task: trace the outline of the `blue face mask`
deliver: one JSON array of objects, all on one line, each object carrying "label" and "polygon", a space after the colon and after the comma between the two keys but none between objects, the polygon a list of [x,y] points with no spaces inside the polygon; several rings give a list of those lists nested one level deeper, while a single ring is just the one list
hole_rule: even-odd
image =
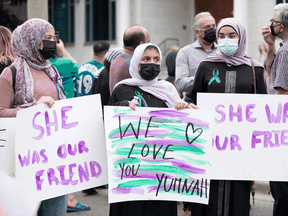
[{"label": "blue face mask", "polygon": [[231,56],[237,51],[238,47],[238,39],[233,39],[225,38],[223,39],[219,39],[218,42],[218,47],[222,53],[228,56]]}]

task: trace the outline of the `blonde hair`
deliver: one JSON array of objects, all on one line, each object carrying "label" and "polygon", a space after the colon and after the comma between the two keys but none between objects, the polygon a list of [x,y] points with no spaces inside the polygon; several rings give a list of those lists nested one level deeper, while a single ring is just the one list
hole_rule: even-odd
[{"label": "blonde hair", "polygon": [[9,59],[13,62],[16,58],[15,52],[14,51],[12,47],[11,41],[12,33],[9,29],[5,27],[0,25],[0,44],[2,41],[3,47],[4,48],[0,50],[0,63],[2,63],[7,64]]}]

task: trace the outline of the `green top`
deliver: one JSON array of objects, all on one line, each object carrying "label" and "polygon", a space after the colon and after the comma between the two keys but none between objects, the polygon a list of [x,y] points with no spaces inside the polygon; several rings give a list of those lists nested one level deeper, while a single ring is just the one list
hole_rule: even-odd
[{"label": "green top", "polygon": [[79,77],[77,80],[76,86],[77,92],[77,97],[82,96],[88,95],[92,95],[93,93],[93,86],[95,79],[97,80],[99,76],[99,75],[102,70],[104,66],[103,64],[95,60],[91,60],[86,62],[79,68],[78,74],[79,72]]},{"label": "green top", "polygon": [[78,75],[78,68],[79,68],[78,64],[73,62],[71,59],[67,58],[62,58],[52,57],[54,58],[50,58],[49,60],[53,66],[55,66],[59,73],[62,79],[63,86],[66,94],[66,98],[73,98],[74,96],[74,83],[73,78],[76,77],[77,79]]}]

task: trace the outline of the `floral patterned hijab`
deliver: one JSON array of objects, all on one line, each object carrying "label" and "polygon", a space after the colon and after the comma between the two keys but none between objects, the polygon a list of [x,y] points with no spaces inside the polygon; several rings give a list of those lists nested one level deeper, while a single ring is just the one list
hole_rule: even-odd
[{"label": "floral patterned hijab", "polygon": [[29,66],[37,70],[41,70],[45,72],[51,79],[54,82],[59,94],[60,99],[65,99],[65,94],[61,87],[62,83],[57,80],[60,76],[56,68],[52,68],[50,61],[43,58],[39,51],[43,39],[47,32],[52,28],[54,28],[50,23],[42,19],[30,19],[25,22],[14,30],[12,36],[12,46],[15,52],[18,57],[13,64],[15,67],[17,72],[16,75],[16,79],[14,96],[13,107],[28,107],[33,105],[37,101],[33,98],[34,92],[34,87],[33,80]]}]

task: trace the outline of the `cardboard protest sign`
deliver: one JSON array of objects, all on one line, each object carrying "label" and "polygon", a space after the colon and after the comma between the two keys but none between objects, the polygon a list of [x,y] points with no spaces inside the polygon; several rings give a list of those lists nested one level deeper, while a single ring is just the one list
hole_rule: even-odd
[{"label": "cardboard protest sign", "polygon": [[16,155],[16,178],[24,182],[40,194],[42,199],[46,199],[97,186],[107,184],[107,162],[104,131],[100,95],[88,96],[58,101],[50,109],[46,104],[42,104],[18,111],[17,114],[17,122],[16,143],[15,147]]},{"label": "cardboard protest sign", "polygon": [[0,171],[0,216],[21,215],[37,215],[37,211],[40,205],[39,198],[36,192],[34,191],[26,184],[22,182],[8,176],[4,172]]},{"label": "cardboard protest sign", "polygon": [[217,179],[246,180],[275,181],[288,181],[288,96],[278,95],[229,94],[210,94],[198,93],[197,98],[197,104],[201,110],[214,110],[213,141],[213,145],[211,154],[212,158],[212,168],[211,179]]},{"label": "cardboard protest sign", "polygon": [[211,134],[210,123],[212,120],[212,112],[193,110],[187,110],[179,111],[171,109],[149,108],[137,107],[135,112],[128,107],[119,107],[105,106],[105,122],[106,140],[108,156],[109,193],[108,191],[109,203],[137,200],[168,200],[196,202],[206,204],[208,203],[210,179],[209,174],[210,165],[209,156],[209,150],[211,147]]},{"label": "cardboard protest sign", "polygon": [[0,170],[4,172],[8,175],[13,176],[15,175],[15,140],[16,122],[16,118],[0,118]]}]

